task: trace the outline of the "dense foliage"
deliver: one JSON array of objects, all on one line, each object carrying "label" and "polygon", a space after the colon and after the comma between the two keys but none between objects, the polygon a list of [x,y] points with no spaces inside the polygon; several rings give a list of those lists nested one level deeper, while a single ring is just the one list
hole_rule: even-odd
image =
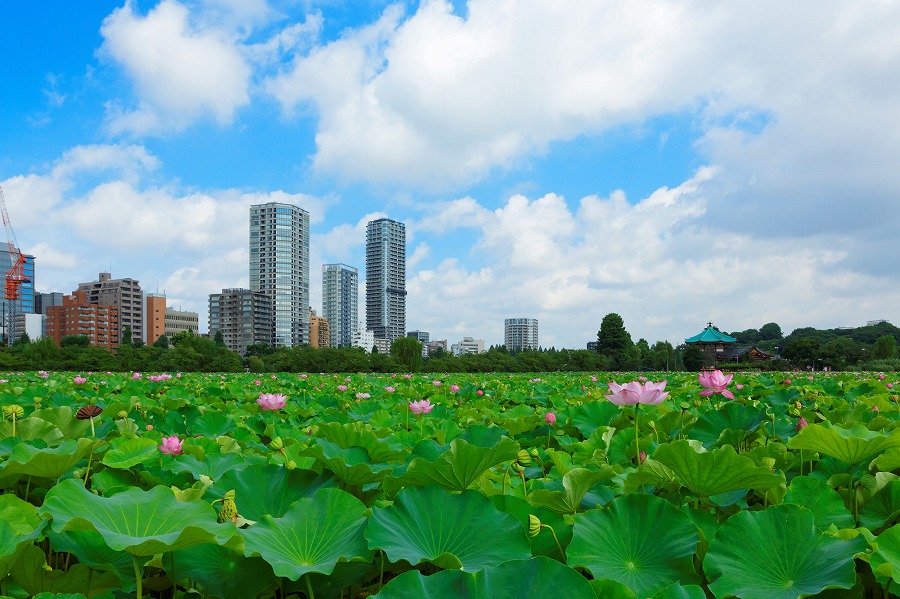
[{"label": "dense foliage", "polygon": [[884,597],[900,575],[900,410],[892,376],[745,374],[672,375],[665,385],[640,381],[639,374],[445,375],[122,375],[86,372],[76,374],[10,374],[0,385],[0,489],[0,594],[19,597],[68,592],[70,597],[364,597],[631,597]]}]

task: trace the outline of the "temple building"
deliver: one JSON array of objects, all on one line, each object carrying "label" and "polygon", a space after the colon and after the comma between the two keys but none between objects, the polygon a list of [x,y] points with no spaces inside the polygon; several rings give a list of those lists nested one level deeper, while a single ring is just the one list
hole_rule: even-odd
[{"label": "temple building", "polygon": [[737,346],[737,339],[721,332],[714,327],[712,322],[708,322],[706,328],[700,333],[692,337],[685,339],[685,344],[697,344],[704,353],[706,366],[711,366],[727,362],[764,361],[774,359],[774,355],[766,353],[753,346]]}]

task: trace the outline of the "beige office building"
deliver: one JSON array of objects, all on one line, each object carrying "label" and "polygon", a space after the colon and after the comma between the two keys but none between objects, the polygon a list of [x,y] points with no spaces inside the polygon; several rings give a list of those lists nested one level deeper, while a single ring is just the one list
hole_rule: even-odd
[{"label": "beige office building", "polygon": [[130,278],[112,279],[109,272],[100,272],[98,281],[83,283],[79,284],[77,291],[84,291],[87,303],[90,304],[116,307],[118,315],[118,332],[120,341],[127,327],[130,327],[132,340],[146,341],[143,314],[143,307],[144,297],[138,281]]}]

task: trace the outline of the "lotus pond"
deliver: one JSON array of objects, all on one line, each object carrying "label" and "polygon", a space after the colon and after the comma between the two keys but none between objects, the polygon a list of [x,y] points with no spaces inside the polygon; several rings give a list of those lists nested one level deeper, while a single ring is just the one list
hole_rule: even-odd
[{"label": "lotus pond", "polygon": [[650,382],[668,381],[664,391],[648,385],[621,407],[605,397],[639,374],[445,375],[207,375],[149,376],[100,373],[15,373],[0,384],[0,597],[175,597],[351,599],[552,597],[556,599],[631,598],[701,598],[888,597],[900,584],[900,415],[893,380],[876,374],[742,375],[701,386],[696,374],[650,373]]}]

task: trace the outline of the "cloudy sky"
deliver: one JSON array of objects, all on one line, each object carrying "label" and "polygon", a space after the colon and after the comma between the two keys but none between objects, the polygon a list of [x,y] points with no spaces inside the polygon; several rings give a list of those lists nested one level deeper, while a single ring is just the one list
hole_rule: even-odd
[{"label": "cloudy sky", "polygon": [[139,279],[145,290],[165,292],[170,305],[199,311],[204,331],[209,293],[248,284],[248,206],[269,201],[292,202],[311,212],[311,301],[321,310],[321,264],[342,261],[364,270],[364,223],[385,216],[407,223],[407,326],[453,342],[467,335],[502,344],[504,317],[538,317],[542,346],[581,347],[594,337],[604,314],[618,312],[634,339],[682,341],[712,320],[726,332],[777,322],[782,328],[856,326],[881,318],[900,324],[900,35],[900,4],[897,0],[793,2],[491,0],[406,2],[317,0],[94,0],[90,2],[13,0],[2,4],[4,55],[0,63],[0,181],[19,245],[36,256],[36,289],[68,292],[103,271]]}]

